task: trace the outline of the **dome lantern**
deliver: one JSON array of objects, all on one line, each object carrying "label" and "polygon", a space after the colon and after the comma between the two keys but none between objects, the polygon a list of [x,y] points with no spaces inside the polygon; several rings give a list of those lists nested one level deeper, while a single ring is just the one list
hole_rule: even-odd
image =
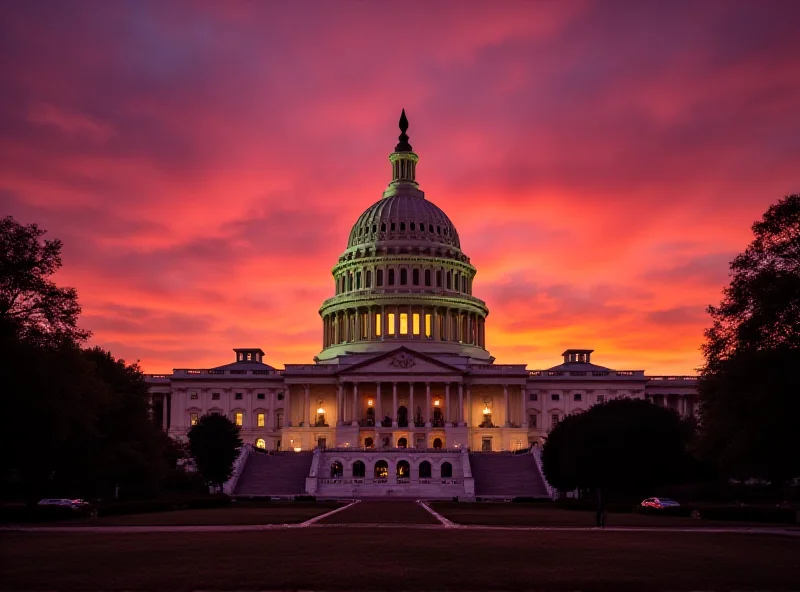
[{"label": "dome lantern", "polygon": [[399,126],[401,133],[394,151],[390,154],[389,159],[392,165],[393,177],[388,189],[384,193],[384,197],[388,197],[397,193],[400,185],[403,185],[405,189],[410,189],[412,194],[418,197],[424,197],[424,194],[418,190],[418,185],[415,179],[415,173],[416,165],[419,159],[418,155],[414,153],[409,142],[409,138],[406,132],[409,126],[407,117],[403,108],[399,122]]}]

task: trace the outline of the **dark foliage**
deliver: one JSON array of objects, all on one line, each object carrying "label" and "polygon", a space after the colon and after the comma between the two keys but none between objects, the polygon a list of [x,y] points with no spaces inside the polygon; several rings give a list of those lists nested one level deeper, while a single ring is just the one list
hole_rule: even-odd
[{"label": "dark foliage", "polygon": [[800,410],[800,380],[796,372],[800,365],[800,194],[788,196],[769,208],[762,219],[753,225],[754,241],[731,264],[731,280],[718,307],[708,307],[713,323],[707,331],[703,349],[705,360],[699,385],[701,422],[700,449],[704,457],[714,462],[726,476],[767,478],[778,485],[800,474],[800,443],[796,437],[796,419]]},{"label": "dark foliage", "polygon": [[190,452],[197,465],[199,471],[210,486],[220,487],[229,479],[233,472],[233,466],[243,443],[239,435],[239,428],[233,422],[223,415],[212,413],[201,417],[196,425],[189,430],[188,435]]},{"label": "dark foliage", "polygon": [[585,412],[568,416],[551,431],[542,451],[543,470],[548,481],[554,487],[563,491],[578,489],[598,489],[646,496],[658,485],[675,483],[690,475],[692,463],[686,448],[692,433],[690,427],[674,412],[642,400],[621,399],[591,407]]}]

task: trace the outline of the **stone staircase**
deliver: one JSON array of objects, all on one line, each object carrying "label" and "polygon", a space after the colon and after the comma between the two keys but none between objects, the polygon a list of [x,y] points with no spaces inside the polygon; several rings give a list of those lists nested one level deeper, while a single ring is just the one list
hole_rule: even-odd
[{"label": "stone staircase", "polygon": [[235,489],[233,496],[288,496],[301,495],[305,493],[306,478],[309,474],[312,462],[313,452],[283,452],[275,454],[268,454],[253,452],[249,456]]},{"label": "stone staircase", "polygon": [[518,454],[498,452],[492,453],[473,453],[469,455],[469,460],[475,485],[475,497],[509,498],[518,497],[538,497],[549,498],[548,491],[535,459],[532,454]]}]

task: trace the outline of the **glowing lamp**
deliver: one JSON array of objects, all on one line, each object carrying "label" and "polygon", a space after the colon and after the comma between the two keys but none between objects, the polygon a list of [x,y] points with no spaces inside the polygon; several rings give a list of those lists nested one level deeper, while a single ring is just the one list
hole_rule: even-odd
[{"label": "glowing lamp", "polygon": [[368,406],[371,407],[373,406],[373,401],[372,399],[368,399]]},{"label": "glowing lamp", "polygon": [[324,409],[321,407],[320,406],[317,410],[317,412],[319,415],[323,415],[324,413]]},{"label": "glowing lamp", "polygon": [[483,414],[486,415],[487,415],[491,412],[490,411],[488,407],[489,406],[485,406],[483,410]]},{"label": "glowing lamp", "polygon": [[300,447],[294,447],[293,451],[294,450],[296,452],[301,452],[302,450],[302,448]]},{"label": "glowing lamp", "polygon": [[439,399],[435,399],[434,401],[434,405],[435,407],[439,407],[440,405],[440,401]]}]

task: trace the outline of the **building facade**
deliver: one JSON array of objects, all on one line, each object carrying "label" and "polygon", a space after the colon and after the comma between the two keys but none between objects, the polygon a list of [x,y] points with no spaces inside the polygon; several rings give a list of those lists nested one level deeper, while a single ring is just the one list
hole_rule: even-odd
[{"label": "building facade", "polygon": [[286,364],[282,371],[266,364],[261,348],[236,348],[231,363],[208,369],[175,369],[171,375],[148,375],[154,415],[171,437],[183,438],[201,415],[220,412],[240,425],[243,441],[265,450],[431,450],[452,451],[444,470],[460,472],[459,451],[517,451],[541,442],[552,427],[567,415],[618,397],[645,398],[689,416],[696,411],[696,376],[646,376],[644,370],[615,370],[592,363],[592,349],[567,349],[560,364],[544,370],[530,370],[523,364],[497,364],[486,348],[487,305],[472,292],[476,269],[462,250],[458,232],[445,213],[425,197],[415,178],[419,158],[408,143],[406,114],[402,114],[399,142],[389,157],[393,177],[382,197],[360,216],[350,232],[347,247],[333,268],[333,295],[318,309],[322,320],[322,347],[313,364]]}]

